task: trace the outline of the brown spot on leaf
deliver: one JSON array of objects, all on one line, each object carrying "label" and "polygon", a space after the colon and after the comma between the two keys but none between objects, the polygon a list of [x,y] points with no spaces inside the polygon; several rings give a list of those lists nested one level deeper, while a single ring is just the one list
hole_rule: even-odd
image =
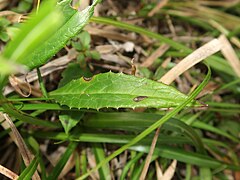
[{"label": "brown spot on leaf", "polygon": [[149,97],[147,96],[138,96],[134,98],[133,101],[138,102],[139,102]]},{"label": "brown spot on leaf", "polygon": [[83,77],[83,80],[86,81],[91,81],[92,79],[92,77]]}]

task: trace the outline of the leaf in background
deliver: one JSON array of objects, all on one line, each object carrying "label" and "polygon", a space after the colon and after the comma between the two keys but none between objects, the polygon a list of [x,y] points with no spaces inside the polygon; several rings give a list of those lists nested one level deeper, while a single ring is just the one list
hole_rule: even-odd
[{"label": "leaf in background", "polygon": [[71,0],[64,0],[57,4],[58,9],[62,12],[64,16],[63,18],[63,22],[62,26],[57,29],[59,30],[54,33],[48,40],[43,43],[36,49],[25,58],[25,61],[30,69],[37,67],[43,64],[50,58],[56,54],[59,50],[65,46],[69,39],[70,39],[79,33],[82,29],[88,22],[90,18],[93,14],[93,11],[95,6],[98,2],[98,0],[95,0],[92,5],[80,12],[72,8],[71,8],[70,4]]},{"label": "leaf in background", "polygon": [[21,25],[20,29],[11,42],[7,44],[6,48],[3,52],[3,57],[8,60],[9,60],[25,65],[30,68],[31,68],[31,64],[33,64],[36,59],[31,59],[27,60],[25,57],[32,53],[36,49],[51,36],[54,32],[58,30],[59,27],[62,23],[62,13],[58,10],[55,7],[55,5],[56,1],[47,1],[41,6],[40,11],[36,14],[32,14],[27,22]]},{"label": "leaf in background", "polygon": [[[175,107],[185,101],[188,97],[170,86],[157,82],[144,78],[140,78],[133,76],[120,73],[112,73],[111,72],[107,73],[99,74],[91,78],[83,78],[76,80],[72,81],[63,87],[56,90],[50,93],[50,97],[54,99],[61,104],[69,106],[71,108],[87,108],[98,109],[106,107],[119,108],[128,108],[145,107],[162,108],[166,108]],[[201,105],[193,102],[187,106]]]},{"label": "leaf in background", "polygon": [[[83,121],[83,126],[87,128],[95,129],[100,130],[98,129],[109,130],[116,130],[133,131],[137,133],[141,132],[142,131],[147,128],[163,116],[158,114],[152,113],[148,113],[126,112],[116,112],[112,113],[108,112],[108,113],[99,112],[97,113],[91,113],[86,120]],[[161,127],[162,131],[161,131],[160,135],[164,135],[165,130],[171,131],[174,132],[174,135],[166,134],[169,138],[175,139],[177,137],[182,137],[182,134],[183,135],[192,141],[196,148],[198,152],[203,152],[204,148],[201,140],[200,137],[195,131],[192,127],[177,119],[171,118]]]},{"label": "leaf in background", "polygon": [[[223,134],[227,134],[231,136],[231,135],[237,137],[239,137],[240,127],[240,126],[239,122],[228,120],[226,121],[222,121],[217,128],[219,131],[224,132],[226,132]],[[237,138],[238,140],[240,139],[238,138]]]},{"label": "leaf in background", "polygon": [[80,65],[81,64],[75,63],[70,63],[67,68],[63,71],[62,76],[63,77],[60,82],[58,87],[60,88],[61,87],[65,85],[71,81],[71,80],[81,78],[82,76],[87,77],[88,77],[92,76],[91,71],[90,73],[89,69],[85,68],[81,68]]},{"label": "leaf in background", "polygon": [[71,0],[63,0],[55,7],[55,1],[47,1],[44,6],[41,7],[37,15],[30,17],[30,20],[23,24],[18,33],[14,38],[7,46],[3,53],[4,58],[9,59],[16,62],[24,65],[31,69],[38,67],[46,62],[50,58],[56,54],[62,47],[64,47],[68,40],[76,35],[86,24],[93,13],[94,7],[97,4],[98,0],[94,1],[93,5],[80,12],[70,7]]},{"label": "leaf in background", "polygon": [[83,32],[79,35],[79,39],[80,38],[82,43],[83,49],[89,49],[90,48],[90,44],[91,38],[89,33],[85,31]]},{"label": "leaf in background", "polygon": [[72,112],[67,112],[67,114],[61,115],[59,117],[60,120],[64,129],[66,134],[68,134],[71,129],[77,125],[77,124],[82,118],[84,114],[84,112],[74,111],[70,111]]},{"label": "leaf in background", "polygon": [[[232,164],[228,164],[224,162],[214,159],[209,156],[194,152],[189,152],[185,150],[174,147],[171,147],[162,145],[161,147],[156,147],[154,151],[154,155],[158,155],[165,158],[171,159],[175,159],[181,162],[187,163],[201,167],[211,168],[215,169],[216,168],[226,168],[238,170],[240,169],[240,167],[236,165]],[[149,152],[149,146],[133,146],[129,149],[135,150],[141,152]]]}]

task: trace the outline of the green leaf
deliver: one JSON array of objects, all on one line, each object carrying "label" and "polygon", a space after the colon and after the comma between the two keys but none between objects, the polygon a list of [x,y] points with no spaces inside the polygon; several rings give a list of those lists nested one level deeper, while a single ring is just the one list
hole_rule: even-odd
[{"label": "green leaf", "polygon": [[92,76],[92,75],[89,70],[88,68],[82,68],[81,69],[80,64],[76,63],[70,63],[67,68],[63,71],[62,76],[63,77],[60,82],[58,87],[61,87],[65,85],[71,81],[71,80],[81,78],[79,77],[85,76],[83,77],[88,77]]},{"label": "green leaf", "polygon": [[86,51],[85,53],[86,57],[91,58],[96,60],[100,60],[101,56],[97,51]]},{"label": "green leaf", "polygon": [[120,177],[120,180],[128,179],[126,177],[128,172],[132,165],[133,167],[136,162],[137,164],[137,161],[145,154],[143,153],[139,153],[131,159],[129,160],[128,161],[126,165],[124,165],[124,167]]},{"label": "green leaf", "polygon": [[43,64],[54,55],[62,48],[64,47],[71,38],[78,34],[87,23],[92,15],[93,15],[93,11],[95,6],[98,2],[98,0],[95,0],[92,5],[80,12],[72,8],[71,8],[70,4],[71,0],[64,0],[57,4],[58,9],[62,12],[64,16],[63,19],[63,23],[54,34],[47,40],[25,58],[25,62],[28,62],[27,66],[31,69],[37,67]]},{"label": "green leaf", "polygon": [[[172,137],[160,135],[157,142],[158,144],[155,149],[155,155],[158,155],[162,157],[172,159],[176,159],[181,162],[188,163],[199,166],[204,167],[217,168],[221,165],[225,166],[225,164],[227,168],[238,170],[240,167],[236,166],[232,163],[227,165],[223,162],[214,159],[207,155],[201,153],[195,152],[189,152],[181,148],[176,147],[171,145],[171,143],[176,143],[178,144],[178,140],[175,138],[174,140]],[[120,136],[116,134],[105,134],[107,133],[97,134],[82,133],[77,137],[73,137],[73,141],[84,142],[90,142],[105,143],[124,144],[130,142],[136,135],[122,135]],[[39,131],[30,133],[35,137],[46,139],[51,139],[59,141],[63,141],[67,139],[67,135],[65,133],[49,132],[45,132]],[[129,148],[138,151],[147,153],[149,150],[149,145],[152,141],[152,137],[148,137],[142,140],[134,146]],[[185,141],[184,143],[179,142],[181,144],[186,143],[190,143]]]},{"label": "green leaf", "polygon": [[77,179],[83,179],[87,177],[91,174],[91,172],[98,169],[103,165],[108,162],[115,157],[123,152],[130,147],[137,143],[152,132],[153,131],[159,127],[167,121],[172,117],[174,116],[185,107],[190,103],[194,100],[193,99],[197,97],[197,96],[204,87],[205,87],[209,80],[211,75],[211,71],[208,65],[208,73],[203,81],[190,95],[187,99],[173,110],[168,113],[160,119],[145,130],[134,138],[127,144],[123,146],[117,150],[112,153],[112,154],[102,161],[95,167],[87,173],[83,175],[79,178]]},{"label": "green leaf", "polygon": [[[214,168],[218,168],[223,167],[235,170],[239,170],[240,168],[239,166],[234,165],[225,163],[214,159],[210,157],[209,156],[194,152],[188,152],[184,150],[175,147],[171,147],[162,145],[161,147],[156,147],[154,151],[154,155],[158,155],[162,157],[171,159],[175,159],[181,162],[188,163],[194,165],[201,166],[199,167]],[[150,147],[148,146],[133,146],[129,148],[140,152],[144,152],[148,153]]]},{"label": "green leaf", "polygon": [[62,13],[60,13],[60,11],[55,8],[55,2],[57,1],[48,1],[44,3],[44,4],[40,9],[40,11],[36,14],[32,14],[32,15],[29,20],[20,27],[20,31],[16,35],[12,41],[7,45],[3,53],[3,55],[5,58],[18,63],[25,65],[30,68],[32,68],[34,64],[34,68],[35,67],[40,64],[35,64],[35,62],[39,59],[27,59],[26,57],[37,49],[44,43],[58,28],[61,25],[62,21]]},{"label": "green leaf", "polygon": [[205,180],[212,180],[213,179],[212,174],[210,168],[201,167],[200,170],[200,179]]},{"label": "green leaf", "polygon": [[18,180],[31,180],[33,175],[37,169],[39,161],[39,157],[40,158],[38,154],[32,161],[28,167],[26,167],[19,177]]},{"label": "green leaf", "polygon": [[[105,160],[105,154],[104,149],[102,145],[103,144],[98,143],[94,143],[92,144],[93,152],[95,156],[96,163],[98,163],[102,161],[104,158]],[[107,180],[111,180],[111,176],[109,164],[105,164],[103,167],[98,170],[100,178],[101,179]]]},{"label": "green leaf", "polygon": [[[83,126],[89,128],[109,130],[122,130],[129,131],[140,132],[147,128],[163,116],[160,115],[151,113],[142,113],[126,112],[104,113],[100,112],[102,113],[93,113],[84,121],[83,122]],[[177,138],[182,136],[183,135],[191,140],[199,152],[203,152],[204,150],[203,145],[199,136],[194,130],[191,126],[188,125],[181,121],[177,119],[172,118],[164,124],[161,129],[163,130],[160,134],[159,138],[165,130],[174,131],[172,132],[178,133],[174,136],[167,134],[168,137],[171,138],[177,142]],[[169,143],[171,143],[171,140],[168,140]],[[121,136],[122,138],[123,140],[123,136]]]},{"label": "green leaf", "polygon": [[5,42],[7,42],[9,39],[9,37],[7,33],[5,32],[0,32],[0,39]]},{"label": "green leaf", "polygon": [[73,111],[71,112],[67,112],[67,114],[61,115],[59,117],[60,120],[64,129],[66,134],[68,134],[71,129],[77,125],[77,124],[82,118],[84,114],[84,112]]},{"label": "green leaf", "polygon": [[16,62],[24,65],[31,69],[38,67],[43,64],[55,54],[63,47],[64,47],[68,40],[78,34],[81,30],[86,24],[93,13],[94,6],[97,4],[98,0],[94,1],[94,3],[90,6],[81,12],[71,8],[70,5],[71,0],[66,0],[59,2],[56,8],[54,5],[54,1],[47,1],[44,6],[40,8],[39,14],[31,16],[30,20],[23,24],[18,33],[14,38],[7,46],[3,53],[4,59],[9,59]]},{"label": "green leaf", "polygon": [[[235,138],[231,133],[232,132],[234,132],[235,128],[239,127],[238,126],[237,122],[236,124],[237,125],[229,129],[229,132],[227,132],[223,131],[220,127],[217,127],[217,128],[206,123],[200,121],[196,121],[192,123],[192,126],[197,128],[212,132],[214,133],[225,137],[228,138],[234,142],[238,142],[239,144],[240,140],[237,138],[237,134]],[[231,127],[229,125],[228,127],[225,123],[224,127],[227,128]],[[228,122],[230,121],[225,121]],[[237,132],[239,132],[238,130]],[[240,130],[240,127],[239,128]]]},{"label": "green leaf", "polygon": [[84,31],[85,32],[82,32],[79,36],[80,39],[83,47],[83,49],[89,49],[90,48],[90,44],[91,38],[88,32]]},{"label": "green leaf", "polygon": [[[50,93],[50,97],[54,99],[61,104],[69,106],[71,108],[87,108],[98,109],[106,107],[119,108],[132,108],[141,107],[166,108],[175,107],[185,101],[188,97],[170,86],[157,82],[144,78],[140,78],[133,76],[120,73],[115,73],[109,72],[107,73],[99,74],[90,78],[82,78],[77,80],[73,80],[65,86],[54,91]],[[187,106],[193,106],[195,101],[191,101]]]}]

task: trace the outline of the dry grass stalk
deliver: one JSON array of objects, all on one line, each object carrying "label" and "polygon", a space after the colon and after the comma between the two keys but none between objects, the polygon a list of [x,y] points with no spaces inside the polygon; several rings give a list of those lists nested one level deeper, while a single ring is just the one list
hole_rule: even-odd
[{"label": "dry grass stalk", "polygon": [[204,45],[196,50],[185,58],[178,64],[164,75],[160,80],[162,82],[169,85],[171,83],[179,76],[184,72],[196,64],[207,58],[209,56],[217,52],[221,49],[222,46],[219,40],[217,39],[213,39],[213,40]]},{"label": "dry grass stalk", "polygon": [[75,161],[73,153],[69,158],[63,169],[60,174],[58,178],[61,179],[68,173],[69,173],[74,166],[75,166]]},{"label": "dry grass stalk", "polygon": [[26,20],[28,17],[23,15],[24,14],[20,14],[12,11],[1,11],[0,14],[1,17],[6,17],[10,22],[14,23],[18,23]]},{"label": "dry grass stalk", "polygon": [[224,0],[208,0],[210,1],[204,0],[200,0],[195,2],[201,5],[212,6],[228,7],[230,7],[236,5],[240,2],[239,0],[226,0],[228,1]]},{"label": "dry grass stalk", "polygon": [[157,141],[160,130],[160,128],[156,128],[158,129],[156,130],[154,138],[153,138],[151,146],[147,156],[146,161],[144,165],[143,170],[139,179],[142,180],[144,180],[147,174],[148,169],[151,162],[152,156],[154,152],[154,151]]},{"label": "dry grass stalk", "polygon": [[148,14],[149,17],[153,16],[158,10],[159,12],[159,8],[160,9],[168,3],[168,0],[162,0],[155,6],[156,7],[152,9]]},{"label": "dry grass stalk", "polygon": [[[3,128],[8,128],[10,127],[12,131],[10,134],[10,136],[17,146],[19,150],[24,162],[26,166],[29,166],[31,162],[34,158],[34,156],[30,151],[24,141],[14,124],[10,118],[7,114],[0,113],[5,119],[8,124],[9,127],[4,126],[6,127]],[[37,171],[36,171],[33,176],[32,179],[35,180],[40,180],[40,177]]]},{"label": "dry grass stalk", "polygon": [[1,165],[0,166],[0,173],[9,178],[15,180],[17,180],[19,176],[15,173]]},{"label": "dry grass stalk", "polygon": [[[20,80],[16,77],[14,76],[10,76],[9,78],[9,82],[11,85],[15,90],[17,92],[22,96],[25,97],[29,97],[31,95],[32,89],[30,84],[25,82],[25,83]],[[24,94],[22,91],[23,87],[24,89],[24,91],[28,92],[28,94]],[[26,84],[26,88],[25,86]]]},{"label": "dry grass stalk", "polygon": [[228,40],[225,35],[222,35],[219,37],[219,41],[222,43],[222,47],[221,51],[225,58],[226,58],[233,69],[235,73],[236,73],[239,78],[240,76],[240,61],[238,57],[233,48]]},{"label": "dry grass stalk", "polygon": [[171,164],[164,173],[163,176],[160,180],[171,180],[174,174],[176,169],[177,162],[178,161],[174,160],[173,161]]},{"label": "dry grass stalk", "polygon": [[[219,23],[211,19],[210,18],[209,22],[211,25],[223,34],[227,36],[231,33]],[[239,39],[235,36],[231,36],[233,37],[230,37],[230,41],[239,48],[240,48],[240,43]]]},{"label": "dry grass stalk", "polygon": [[161,168],[157,160],[155,160],[156,173],[157,179],[160,179],[163,175],[162,169]]},{"label": "dry grass stalk", "polygon": [[158,57],[162,56],[169,48],[170,46],[166,44],[164,44],[162,45],[149,56],[142,64],[142,66],[146,67],[150,67]]}]

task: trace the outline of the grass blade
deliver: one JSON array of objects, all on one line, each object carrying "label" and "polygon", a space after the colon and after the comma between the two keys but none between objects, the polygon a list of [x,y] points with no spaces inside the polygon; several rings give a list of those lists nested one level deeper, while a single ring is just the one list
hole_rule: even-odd
[{"label": "grass blade", "polygon": [[31,180],[33,175],[37,169],[39,162],[39,156],[37,155],[32,161],[29,165],[29,166],[24,169],[24,170],[20,175],[18,179],[19,180]]}]

